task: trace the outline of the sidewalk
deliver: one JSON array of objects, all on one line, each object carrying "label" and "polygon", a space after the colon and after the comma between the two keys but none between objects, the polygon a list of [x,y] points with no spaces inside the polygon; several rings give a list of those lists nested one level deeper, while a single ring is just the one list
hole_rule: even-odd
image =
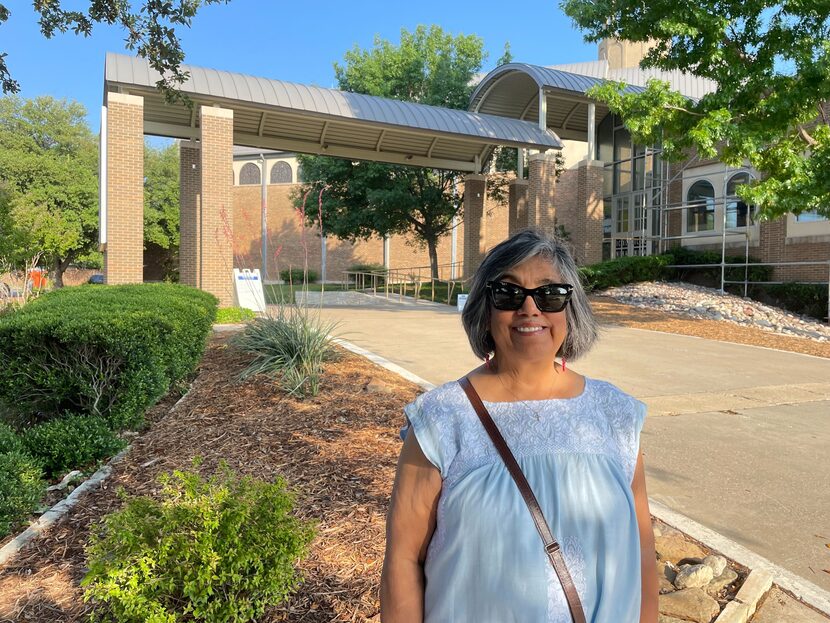
[{"label": "sidewalk", "polygon": [[[830,437],[830,361],[809,356],[677,335],[607,326],[597,347],[585,360],[573,363],[574,370],[611,381],[649,404],[649,415],[642,435],[650,497],[758,554],[825,591],[830,590],[830,554],[826,518],[830,512],[830,464],[825,457]],[[340,322],[339,336],[386,358],[436,385],[454,379],[480,363],[472,356],[457,313],[453,309],[382,303],[374,308],[323,308],[323,317]],[[770,598],[754,619],[768,623],[774,619],[763,619],[776,602]]]}]

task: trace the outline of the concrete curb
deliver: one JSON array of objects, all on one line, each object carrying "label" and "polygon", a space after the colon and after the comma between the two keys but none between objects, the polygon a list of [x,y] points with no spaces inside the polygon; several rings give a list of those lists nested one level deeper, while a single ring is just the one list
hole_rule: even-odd
[{"label": "concrete curb", "polygon": [[773,576],[769,571],[762,569],[752,570],[737,594],[734,600],[728,603],[714,623],[745,623],[753,616],[760,601],[773,586]]},{"label": "concrete curb", "polygon": [[[15,537],[0,549],[0,569],[9,562],[33,539],[49,530],[53,526],[74,506],[85,492],[102,483],[112,474],[112,466],[120,462],[130,450],[133,445],[128,445],[75,489],[65,498],[57,503],[45,512],[27,528]],[[168,411],[168,415],[177,409],[189,395],[194,384],[195,380],[179,399]]]},{"label": "concrete curb", "polygon": [[339,338],[332,338],[334,343],[356,354],[363,356],[378,365],[418,385],[426,391],[434,389],[435,385],[383,357],[343,339]]},{"label": "concrete curb", "polygon": [[[649,498],[650,511],[654,517],[700,542],[709,548],[750,569],[750,574],[733,602],[720,614],[714,623],[745,623],[754,613],[759,601],[770,589],[773,583],[792,594],[803,602],[825,614],[830,614],[830,593],[720,534],[671,509],[658,501]],[[379,355],[341,339],[336,342],[348,350],[365,357],[374,363],[415,383],[427,391],[434,388],[433,384]]]}]

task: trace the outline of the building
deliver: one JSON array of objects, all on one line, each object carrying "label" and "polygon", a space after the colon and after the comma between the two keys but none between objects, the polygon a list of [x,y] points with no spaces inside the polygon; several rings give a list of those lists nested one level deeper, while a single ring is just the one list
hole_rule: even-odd
[{"label": "building", "polygon": [[[513,231],[527,225],[567,234],[581,263],[590,263],[614,257],[659,253],[674,245],[750,257],[761,263],[826,262],[830,259],[830,221],[810,212],[760,224],[754,220],[754,207],[745,205],[736,195],[736,188],[758,174],[749,167],[733,169],[715,160],[692,159],[671,165],[662,160],[660,146],[636,146],[619,119],[584,94],[592,85],[608,79],[624,82],[636,90],[652,78],[667,80],[675,90],[696,99],[716,88],[711,81],[680,73],[638,68],[648,45],[606,40],[599,45],[598,61],[543,67],[511,62],[483,76],[469,103],[471,112],[535,121],[561,138],[564,169],[556,180],[552,156],[525,152],[524,160],[530,170],[536,169],[532,188],[529,180],[517,179],[510,183],[510,201],[499,206],[488,198],[480,214],[466,213],[455,232],[456,244],[448,237],[439,250],[440,263],[462,263],[467,275],[486,250]],[[339,281],[338,273],[350,264],[369,263],[395,268],[427,265],[426,253],[397,236],[384,244],[381,240],[351,245],[329,241],[327,280]],[[252,173],[260,154],[238,150],[235,154],[234,206],[240,239],[239,254],[249,250],[246,261],[256,265],[252,229],[245,224],[255,219],[253,207],[260,197],[254,189],[245,186],[259,184],[259,174]],[[283,215],[273,230],[285,252],[284,261],[296,266],[302,259],[295,240],[300,233],[288,224],[292,221],[288,182],[274,182],[274,167],[297,169],[291,154],[268,154],[271,179],[268,190],[282,198],[268,199],[269,219],[272,211]],[[828,281],[828,265],[777,266],[773,275],[775,280]],[[308,264],[319,274],[322,250],[315,241]],[[251,172],[251,178],[243,175],[244,166]]]}]

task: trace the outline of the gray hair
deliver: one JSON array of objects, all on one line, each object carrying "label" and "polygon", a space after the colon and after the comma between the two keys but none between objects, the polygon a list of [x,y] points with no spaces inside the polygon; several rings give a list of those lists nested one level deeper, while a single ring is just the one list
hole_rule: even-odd
[{"label": "gray hair", "polygon": [[598,326],[581,282],[579,271],[570,252],[564,243],[536,229],[526,229],[516,233],[490,250],[471,279],[469,295],[462,314],[462,322],[474,354],[483,360],[495,350],[495,343],[490,332],[491,305],[486,286],[487,282],[496,280],[516,266],[534,257],[541,257],[550,261],[565,282],[573,285],[573,293],[566,309],[567,335],[557,354],[569,360],[577,359],[588,352],[598,336]]}]

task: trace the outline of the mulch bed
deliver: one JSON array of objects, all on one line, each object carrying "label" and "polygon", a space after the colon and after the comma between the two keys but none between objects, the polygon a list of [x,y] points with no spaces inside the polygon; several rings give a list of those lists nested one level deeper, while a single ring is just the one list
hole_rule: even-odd
[{"label": "mulch bed", "polygon": [[[257,377],[243,382],[236,380],[249,358],[228,346],[227,335],[213,336],[188,396],[171,412],[179,394],[173,392],[147,414],[149,429],[135,440],[130,451],[103,486],[89,493],[47,534],[35,540],[0,572],[0,623],[15,621],[64,622],[85,620],[91,609],[83,600],[79,582],[85,572],[84,547],[92,526],[104,515],[121,507],[115,492],[121,487],[131,494],[151,494],[158,490],[157,476],[175,469],[191,469],[194,456],[202,457],[201,472],[210,474],[222,459],[239,472],[267,480],[281,474],[297,492],[297,515],[317,521],[317,536],[300,569],[304,582],[299,591],[280,607],[269,610],[262,622],[379,621],[378,587],[385,540],[385,516],[400,445],[397,435],[403,406],[421,392],[417,386],[361,358],[342,350],[339,361],[328,365],[318,397],[301,401],[286,396],[265,378]],[[830,357],[830,344],[777,335],[724,322],[700,320],[625,305],[606,297],[591,297],[600,322],[682,334]],[[389,393],[368,392],[366,386],[375,378]]]},{"label": "mulch bed", "polygon": [[[154,408],[148,416],[153,423],[149,430],[134,441],[132,448],[102,487],[87,494],[48,534],[34,541],[0,572],[0,621],[83,621],[91,606],[84,604],[79,583],[85,572],[84,545],[95,522],[121,506],[115,492],[122,487],[130,494],[151,494],[158,489],[157,475],[179,468],[191,470],[193,457],[203,457],[200,472],[212,473],[222,458],[238,472],[269,480],[280,474],[297,490],[297,515],[317,522],[317,535],[307,559],[300,565],[305,584],[289,601],[267,613],[262,622],[379,621],[377,593],[385,539],[385,516],[400,445],[396,434],[402,420],[402,409],[421,389],[359,357],[343,351],[338,361],[328,365],[319,396],[301,401],[286,396],[262,376],[244,382],[235,380],[249,359],[228,345],[226,336],[212,338],[191,391],[177,408],[170,413],[172,398]],[[376,378],[390,393],[367,392],[366,385]]]}]

